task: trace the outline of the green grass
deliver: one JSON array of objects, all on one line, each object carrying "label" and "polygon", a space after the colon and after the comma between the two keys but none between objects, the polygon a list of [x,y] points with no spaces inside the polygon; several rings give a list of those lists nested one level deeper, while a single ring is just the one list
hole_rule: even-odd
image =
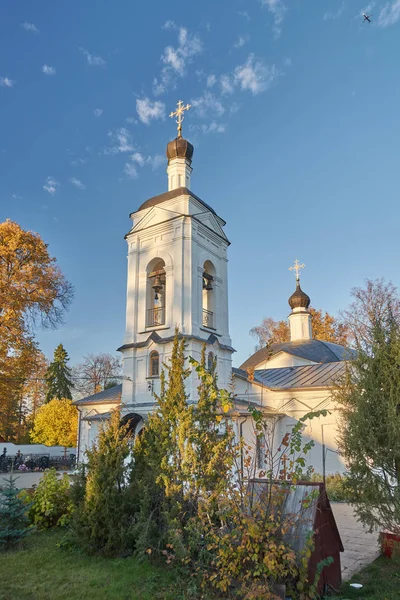
[{"label": "green grass", "polygon": [[80,552],[57,548],[57,543],[63,538],[64,532],[55,530],[50,532],[36,533],[25,540],[22,549],[0,553],[0,600],[161,600],[183,600],[190,597],[183,594],[182,586],[177,577],[171,570],[154,566],[145,561],[141,562],[131,557],[126,559],[105,559],[86,556]]},{"label": "green grass", "polygon": [[[360,600],[400,600],[400,560],[396,559],[390,560],[384,557],[380,557],[352,578],[350,582],[346,583],[342,588],[340,598],[342,600],[352,600],[356,598]],[[350,587],[349,583],[361,583],[364,587],[358,590]]]}]

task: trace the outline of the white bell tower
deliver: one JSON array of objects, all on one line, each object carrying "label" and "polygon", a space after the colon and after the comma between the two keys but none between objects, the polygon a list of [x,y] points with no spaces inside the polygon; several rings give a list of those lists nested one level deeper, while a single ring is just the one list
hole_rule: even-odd
[{"label": "white bell tower", "polygon": [[290,341],[307,340],[312,339],[312,316],[309,310],[310,302],[310,297],[300,288],[300,278],[299,273],[305,266],[296,259],[293,266],[288,269],[295,272],[296,276],[296,290],[290,297],[288,302],[292,310],[291,314],[289,315],[290,333]]},{"label": "white bell tower", "polygon": [[[216,360],[219,387],[228,387],[231,379],[231,357],[233,350],[229,334],[228,309],[227,252],[229,242],[223,230],[225,222],[214,210],[189,189],[194,147],[181,136],[183,111],[189,109],[179,102],[177,111],[169,116],[178,116],[178,137],[167,144],[168,172],[168,191],[147,200],[131,215],[132,227],[126,237],[128,248],[126,327],[124,343],[119,350],[123,353],[124,375],[122,398],[123,411],[145,416],[154,406],[153,391],[160,392],[159,378],[163,363],[167,361],[171,353],[175,328],[186,338],[187,355],[199,359],[205,342],[208,361]],[[186,383],[190,401],[196,402],[198,381],[196,373],[192,372]]]}]

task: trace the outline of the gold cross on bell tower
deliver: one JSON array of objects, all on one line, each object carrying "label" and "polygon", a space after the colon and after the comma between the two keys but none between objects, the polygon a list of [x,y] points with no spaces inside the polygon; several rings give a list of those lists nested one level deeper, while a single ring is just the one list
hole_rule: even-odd
[{"label": "gold cross on bell tower", "polygon": [[296,281],[299,281],[300,278],[299,275],[300,270],[305,268],[305,264],[304,263],[300,264],[297,258],[294,262],[294,265],[290,267],[289,268],[290,271],[295,271],[296,277]]},{"label": "gold cross on bell tower", "polygon": [[169,116],[171,118],[172,118],[176,116],[177,118],[176,122],[178,126],[178,138],[182,137],[182,123],[184,119],[184,111],[190,110],[191,106],[190,103],[183,107],[183,103],[180,99],[177,104],[177,109],[175,112],[171,112]]}]

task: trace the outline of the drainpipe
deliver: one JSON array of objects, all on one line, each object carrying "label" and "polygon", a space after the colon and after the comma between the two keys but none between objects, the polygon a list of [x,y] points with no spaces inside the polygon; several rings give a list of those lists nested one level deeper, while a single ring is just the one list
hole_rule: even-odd
[{"label": "drainpipe", "polygon": [[[248,418],[248,416],[244,417],[244,420],[239,423],[239,434],[240,440],[243,436],[243,424],[247,422]],[[243,448],[241,448],[241,470],[242,478],[243,480],[244,461],[243,452]]]},{"label": "drainpipe", "polygon": [[78,421],[78,425],[77,444],[77,454],[76,465],[80,464],[79,463],[80,453],[80,448],[81,428],[81,419],[82,415],[81,410],[77,407],[78,412],[79,414]]}]

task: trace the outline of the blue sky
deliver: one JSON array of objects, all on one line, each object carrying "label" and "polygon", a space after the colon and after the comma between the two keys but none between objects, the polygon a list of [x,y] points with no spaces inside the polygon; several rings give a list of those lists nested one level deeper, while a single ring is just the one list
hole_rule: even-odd
[{"label": "blue sky", "polygon": [[[288,313],[287,299],[294,288],[294,277],[287,269],[296,257],[307,265],[301,282],[315,306],[335,314],[349,303],[349,289],[368,278],[384,277],[399,285],[399,209],[400,0],[378,1],[368,6],[366,0],[204,0],[197,2],[70,1],[4,0],[0,6],[0,219],[12,218],[25,228],[39,232],[76,290],[74,302],[61,329],[37,334],[42,348],[48,356],[61,340],[75,363],[87,352],[113,352],[122,343],[125,321],[126,249],[123,237],[130,227],[129,215],[146,199],[167,189],[165,145],[175,134],[174,123],[167,117],[179,98],[194,105],[184,124],[184,133],[195,145],[191,188],[227,221],[226,232],[232,243],[229,252],[230,325],[237,365],[244,361],[255,346],[247,331],[264,317],[285,318]],[[373,24],[362,23],[361,12],[373,12]]]}]

